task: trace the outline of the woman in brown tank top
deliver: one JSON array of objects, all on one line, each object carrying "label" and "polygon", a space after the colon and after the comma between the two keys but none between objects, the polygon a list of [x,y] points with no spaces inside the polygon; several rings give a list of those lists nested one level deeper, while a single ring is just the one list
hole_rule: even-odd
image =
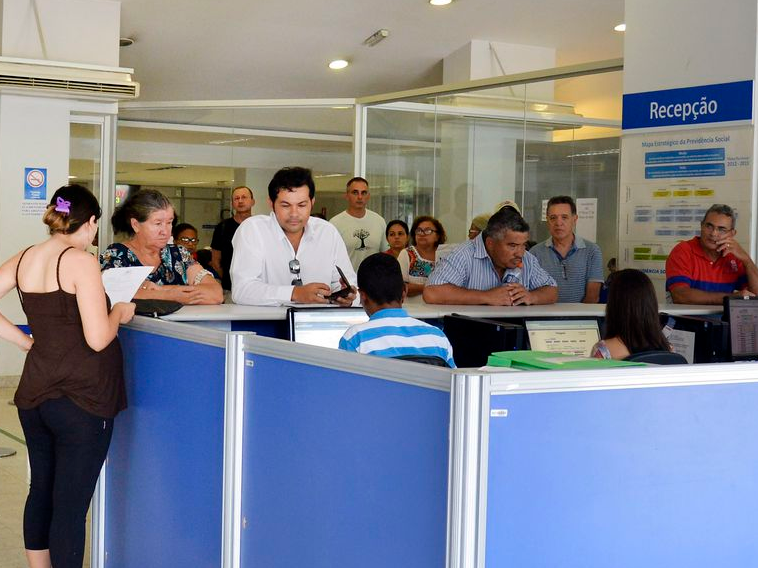
[{"label": "woman in brown tank top", "polygon": [[0,337],[15,344],[28,353],[15,399],[26,440],[31,468],[31,483],[24,514],[24,536],[27,560],[31,568],[73,568],[82,566],[86,515],[97,478],[109,446],[114,416],[126,406],[121,351],[116,335],[120,324],[128,322],[134,314],[134,303],[118,303],[109,310],[97,259],[85,250],[95,237],[101,212],[96,197],[83,186],[74,185],[61,187],[54,194],[43,219],[49,228],[50,238],[17,254],[0,267],[0,298],[16,287],[34,339],[26,335],[0,314]]}]

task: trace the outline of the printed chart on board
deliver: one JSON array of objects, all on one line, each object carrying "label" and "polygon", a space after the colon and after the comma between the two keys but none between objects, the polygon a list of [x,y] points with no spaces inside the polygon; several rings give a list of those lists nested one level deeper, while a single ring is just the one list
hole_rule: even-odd
[{"label": "printed chart on board", "polygon": [[669,131],[664,133],[626,135],[623,140],[622,152],[625,156],[622,165],[621,179],[625,181],[619,205],[619,250],[622,266],[636,268],[647,273],[655,280],[665,281],[665,261],[671,249],[679,242],[700,234],[700,222],[706,210],[714,203],[725,203],[736,209],[738,217],[737,228],[737,239],[745,248],[749,248],[750,199],[752,155],[752,126],[741,126],[729,128]]}]

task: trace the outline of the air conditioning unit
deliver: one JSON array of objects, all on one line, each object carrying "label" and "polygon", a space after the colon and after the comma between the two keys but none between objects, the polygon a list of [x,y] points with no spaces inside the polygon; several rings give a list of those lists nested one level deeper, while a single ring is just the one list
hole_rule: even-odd
[{"label": "air conditioning unit", "polygon": [[0,57],[0,92],[10,92],[30,94],[33,92],[69,98],[104,101],[114,101],[134,99],[139,96],[139,84],[132,80],[133,69],[123,68],[113,68],[90,65],[42,60],[31,60]]}]

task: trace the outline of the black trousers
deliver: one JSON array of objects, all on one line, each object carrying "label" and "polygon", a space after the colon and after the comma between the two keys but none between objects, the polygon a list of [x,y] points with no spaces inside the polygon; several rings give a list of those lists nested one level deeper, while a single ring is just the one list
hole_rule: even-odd
[{"label": "black trousers", "polygon": [[112,434],[113,420],[95,416],[78,407],[67,397],[45,401],[34,409],[18,411],[26,440],[31,468],[31,483],[24,514],[24,538],[26,550],[50,550],[52,565],[56,568],[81,568],[83,560],[86,516],[97,479],[108,450]]}]

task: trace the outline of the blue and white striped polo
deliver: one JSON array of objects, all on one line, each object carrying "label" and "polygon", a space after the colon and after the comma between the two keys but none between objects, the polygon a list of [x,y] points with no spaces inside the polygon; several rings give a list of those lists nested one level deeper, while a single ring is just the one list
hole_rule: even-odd
[{"label": "blue and white striped polo", "polygon": [[452,347],[443,332],[438,328],[409,316],[403,308],[390,308],[377,311],[371,315],[369,321],[351,326],[339,341],[339,349],[383,357],[396,357],[408,355],[414,355],[439,357],[446,361],[449,367],[455,368]]},{"label": "blue and white striped polo", "polygon": [[441,259],[430,276],[427,285],[451,284],[455,286],[472,290],[486,291],[510,282],[518,282],[530,291],[546,286],[556,286],[556,282],[540,265],[537,259],[530,252],[526,251],[522,259],[522,268],[507,269],[502,278],[498,274],[486,250],[481,234],[475,238],[461,245],[449,255]]}]

